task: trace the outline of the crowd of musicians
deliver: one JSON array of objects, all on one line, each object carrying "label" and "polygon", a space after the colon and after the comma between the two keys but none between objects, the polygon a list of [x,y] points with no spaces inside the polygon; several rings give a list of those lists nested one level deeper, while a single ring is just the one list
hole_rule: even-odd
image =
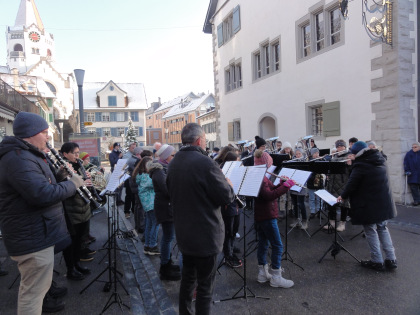
[{"label": "crowd of musicians", "polygon": [[[155,143],[153,151],[143,150],[133,141],[124,155],[120,150],[119,143],[115,143],[109,158],[112,171],[120,158],[126,161],[130,178],[124,183],[125,199],[121,198],[121,188],[116,194],[116,205],[124,206],[125,218],[134,217],[135,228],[142,237],[145,255],[160,255],[160,276],[162,280],[180,281],[179,314],[193,314],[192,301],[196,295],[195,310],[197,314],[209,314],[219,253],[223,252],[223,263],[232,268],[242,267],[241,252],[235,242],[238,233],[241,204],[234,192],[232,183],[221,171],[225,163],[231,161],[243,161],[244,165],[263,165],[270,169],[278,155],[282,156],[283,164],[277,165],[271,178],[264,176],[258,195],[252,202],[248,197],[246,207],[253,210],[258,241],[256,282],[268,282],[272,287],[291,288],[294,282],[283,277],[281,265],[283,247],[278,224],[288,213],[287,203],[291,200],[293,221],[289,226],[307,230],[310,219],[327,212],[328,221],[324,228],[343,232],[348,220],[363,227],[372,258],[362,261],[361,266],[379,271],[397,269],[395,252],[386,222],[396,215],[388,178],[385,154],[371,141],[364,142],[352,137],[348,144],[343,140],[337,140],[333,151],[322,157],[313,138],[304,139],[305,145],[291,146],[290,142],[282,142],[277,138],[267,141],[257,136],[254,141],[237,146],[229,145],[211,152],[206,146],[206,136],[199,124],[189,123],[181,130],[182,146],[178,152],[171,145]],[[13,123],[14,136],[5,137],[0,146],[0,226],[8,253],[17,263],[21,278],[18,300],[18,314],[41,314],[41,311],[58,311],[65,307],[61,299],[68,289],[56,286],[53,279],[54,254],[63,253],[69,280],[81,280],[92,271],[81,263],[92,260],[95,253],[88,245],[96,240],[89,230],[92,213],[107,202],[97,194],[104,186],[100,179],[104,171],[89,162],[89,155],[73,142],[64,143],[58,151],[48,145],[48,124],[40,115],[20,112]],[[276,174],[290,162],[322,161],[341,162],[347,165],[343,173],[317,174],[313,172],[300,192],[290,189],[298,183],[284,176],[274,185]],[[320,189],[325,189],[337,198],[337,205],[327,207],[314,193]],[[172,260],[171,251],[175,238],[181,254],[178,265]],[[309,199],[309,214],[305,205],[307,195]],[[159,244],[159,228],[163,232]]]}]

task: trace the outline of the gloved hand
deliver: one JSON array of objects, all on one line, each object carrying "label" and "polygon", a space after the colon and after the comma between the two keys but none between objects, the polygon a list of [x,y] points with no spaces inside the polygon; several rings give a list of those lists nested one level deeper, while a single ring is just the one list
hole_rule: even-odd
[{"label": "gloved hand", "polygon": [[292,187],[297,183],[293,180],[292,179],[288,179],[287,181],[283,183],[283,185],[290,189]]},{"label": "gloved hand", "polygon": [[66,171],[62,165],[59,170],[58,170],[56,174],[56,178],[57,182],[60,182],[66,179],[69,175],[70,174]]},{"label": "gloved hand", "polygon": [[75,184],[76,188],[78,188],[84,185],[84,181],[83,181],[82,177],[76,174],[72,174],[71,178],[69,180]]},{"label": "gloved hand", "polygon": [[405,175],[410,176],[411,176],[411,172],[407,171],[405,174]]}]

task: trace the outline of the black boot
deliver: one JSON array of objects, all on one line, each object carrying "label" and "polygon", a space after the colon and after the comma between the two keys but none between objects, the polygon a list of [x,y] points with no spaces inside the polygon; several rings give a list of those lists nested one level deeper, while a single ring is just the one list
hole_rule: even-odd
[{"label": "black boot", "polygon": [[65,306],[64,302],[61,301],[52,297],[51,296],[49,293],[47,293],[43,300],[42,311],[47,313],[51,313],[58,312],[64,309]]},{"label": "black boot", "polygon": [[75,262],[75,269],[79,272],[84,275],[90,274],[91,272],[90,268],[84,267],[77,262],[76,264]]},{"label": "black boot", "polygon": [[163,265],[161,265],[160,270],[160,279],[162,280],[177,281],[181,279],[181,274],[179,270],[177,271],[173,269],[172,268],[173,264],[172,266],[171,262],[170,260],[167,264]]},{"label": "black boot", "polygon": [[85,279],[84,278],[84,275],[78,271],[74,268],[70,268],[72,269],[68,269],[67,274],[67,279],[72,280],[76,280],[76,281]]},{"label": "black boot", "polygon": [[170,266],[170,270],[171,269],[175,271],[180,272],[180,266],[175,264],[174,263],[171,259],[169,262]]},{"label": "black boot", "polygon": [[47,295],[48,295],[54,299],[65,296],[66,295],[68,291],[66,287],[58,287],[55,281],[52,281],[51,287],[47,293]]}]

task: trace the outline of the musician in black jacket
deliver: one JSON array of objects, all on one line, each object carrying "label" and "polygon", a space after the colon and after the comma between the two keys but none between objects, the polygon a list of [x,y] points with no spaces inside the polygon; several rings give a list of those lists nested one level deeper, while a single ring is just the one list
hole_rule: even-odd
[{"label": "musician in black jacket", "polygon": [[[359,141],[354,143],[351,150],[352,154],[350,158],[354,159],[350,176],[348,181],[341,195],[336,200],[341,203],[343,199],[349,198],[351,205],[351,213],[352,223],[358,225],[363,225],[367,241],[370,248],[371,256],[370,260],[361,261],[361,266],[379,271],[397,268],[395,252],[390,234],[387,228],[387,220],[396,217],[396,208],[392,196],[392,192],[390,188],[386,163],[385,159],[377,149],[370,149],[365,142]],[[383,258],[381,251],[381,245],[385,253],[385,261]]]},{"label": "musician in black jacket", "polygon": [[84,183],[79,176],[75,176],[69,181],[57,183],[54,176],[49,167],[43,152],[46,146],[49,125],[42,117],[34,113],[20,112],[16,117],[13,124],[14,137],[10,136],[4,138],[0,146],[0,227],[6,248],[12,259],[16,261],[21,277],[18,299],[18,314],[41,314],[44,298],[52,283],[54,260],[54,246],[69,239],[63,214],[62,200],[76,194],[76,188]]}]

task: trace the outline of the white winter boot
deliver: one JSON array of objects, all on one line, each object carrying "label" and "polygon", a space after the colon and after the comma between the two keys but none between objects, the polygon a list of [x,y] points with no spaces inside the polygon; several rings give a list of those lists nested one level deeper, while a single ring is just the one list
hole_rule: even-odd
[{"label": "white winter boot", "polygon": [[259,271],[258,275],[257,280],[259,283],[264,283],[268,281],[272,278],[272,276],[269,272],[269,269],[268,264],[264,264],[266,265],[258,265]]},{"label": "white winter boot", "polygon": [[271,269],[271,272],[272,276],[270,282],[270,286],[274,287],[289,288],[293,286],[294,284],[295,283],[291,280],[284,279],[281,274],[283,270],[284,269]]},{"label": "white winter boot", "polygon": [[339,232],[341,232],[345,230],[345,223],[347,222],[343,221],[340,221],[338,225],[337,230]]}]

